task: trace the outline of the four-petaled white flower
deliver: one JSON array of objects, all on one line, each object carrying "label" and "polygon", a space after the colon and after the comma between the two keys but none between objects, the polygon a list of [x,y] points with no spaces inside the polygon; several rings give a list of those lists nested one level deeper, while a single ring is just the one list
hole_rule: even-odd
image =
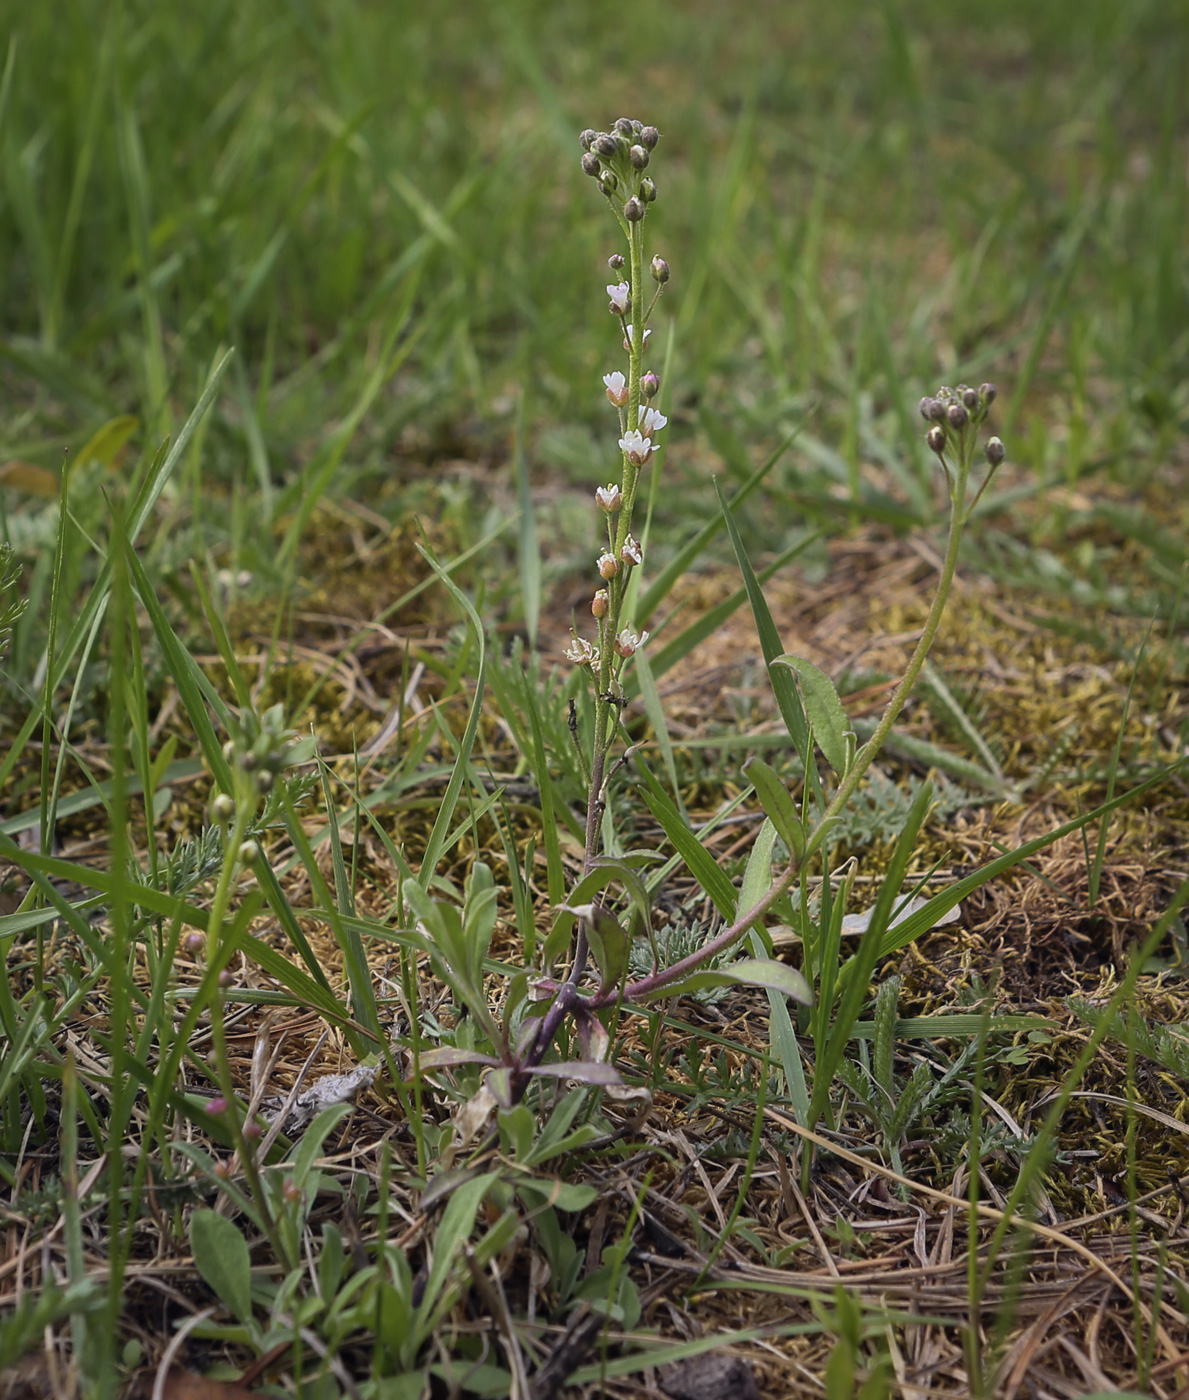
[{"label": "four-petaled white flower", "polygon": [[596,501],[602,510],[610,514],[618,510],[622,502],[622,492],[618,485],[612,483],[604,487],[597,488],[595,493]]},{"label": "four-petaled white flower", "polygon": [[565,658],[576,664],[581,665],[593,664],[597,656],[595,649],[590,642],[580,638],[574,638],[564,652]]},{"label": "four-petaled white flower", "polygon": [[606,290],[610,299],[609,311],[613,314],[621,317],[627,314],[630,304],[630,285],[626,282],[620,282],[616,284],[607,284]]},{"label": "four-petaled white flower", "polygon": [[612,554],[605,551],[597,559],[597,568],[601,577],[608,580],[616,576],[620,571],[620,561]]},{"label": "four-petaled white flower", "polygon": [[617,370],[603,376],[603,381],[606,387],[607,396],[613,405],[620,407],[625,406],[629,400],[629,387],[624,375]]},{"label": "four-petaled white flower", "polygon": [[619,439],[619,445],[631,464],[642,467],[648,460],[652,451],[652,445],[650,439],[637,430],[633,429],[627,431],[624,436]]},{"label": "four-petaled white flower", "polygon": [[642,648],[650,635],[647,630],[638,635],[629,628],[625,628],[617,635],[614,648],[619,656],[626,658],[630,657]]},{"label": "four-petaled white flower", "polygon": [[[629,322],[625,328],[624,349],[630,352],[632,347],[633,327]],[[648,340],[652,333],[651,328],[645,328],[643,332],[643,344],[646,345]]]},{"label": "four-petaled white flower", "polygon": [[630,533],[620,551],[620,558],[626,566],[639,566],[642,562],[642,548]]},{"label": "four-petaled white flower", "polygon": [[638,411],[638,419],[640,430],[645,434],[650,436],[664,428],[668,421],[667,417],[654,408],[641,405]]}]

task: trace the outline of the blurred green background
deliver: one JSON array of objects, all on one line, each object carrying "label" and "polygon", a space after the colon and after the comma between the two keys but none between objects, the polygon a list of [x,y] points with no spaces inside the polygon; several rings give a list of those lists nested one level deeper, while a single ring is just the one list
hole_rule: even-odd
[{"label": "blurred green background", "polygon": [[[650,242],[675,273],[657,322],[658,362],[672,324],[670,473],[686,489],[661,500],[657,525],[678,532],[713,509],[707,470],[742,471],[797,427],[802,434],[772,479],[780,509],[758,524],[761,545],[778,546],[795,512],[829,511],[831,500],[900,525],[933,518],[933,488],[914,403],[940,381],[996,379],[1004,391],[997,425],[1016,467],[1038,491],[1100,473],[1136,492],[1177,462],[1189,413],[1186,217],[1189,8],[1169,0],[1012,0],[977,8],[940,2],[681,4],[644,0],[628,9],[546,0],[488,0],[431,7],[394,0],[61,1],[43,6],[4,0],[6,56],[0,135],[0,364],[5,402],[0,458],[58,470],[108,420],[135,414],[130,450],[148,455],[185,419],[223,348],[238,352],[170,515],[170,547],[268,571],[272,535],[332,458],[328,494],[353,496],[390,519],[423,502],[434,472],[459,461],[504,473],[519,394],[524,393],[528,468],[537,486],[591,483],[616,471],[613,427],[598,377],[618,362],[602,289],[619,236],[594,185],[579,172],[577,132],[627,114],[660,127]],[[41,539],[20,473],[4,487],[3,529],[26,554]],[[231,513],[203,509],[214,498],[239,503]]]}]

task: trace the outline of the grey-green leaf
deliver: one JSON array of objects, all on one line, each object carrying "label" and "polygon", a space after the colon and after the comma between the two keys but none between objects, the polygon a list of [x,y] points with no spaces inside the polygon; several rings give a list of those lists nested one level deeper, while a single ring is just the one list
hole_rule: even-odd
[{"label": "grey-green leaf", "polygon": [[196,1267],[204,1280],[239,1320],[246,1325],[252,1321],[250,1282],[250,1258],[247,1244],[241,1232],[230,1219],[210,1209],[200,1208],[193,1213],[190,1224],[190,1244]]},{"label": "grey-green leaf", "polygon": [[765,959],[744,959],[734,963],[728,968],[693,973],[676,985],[666,987],[663,992],[669,996],[708,987],[731,985],[750,985],[777,991],[805,1005],[813,1005],[813,992],[803,975],[798,971],[781,962]]},{"label": "grey-green leaf", "polygon": [[772,664],[784,665],[795,672],[799,681],[805,710],[816,741],[830,765],[838,775],[844,775],[853,759],[853,739],[846,738],[852,729],[832,681],[822,670],[804,658],[787,654],[775,659]]}]

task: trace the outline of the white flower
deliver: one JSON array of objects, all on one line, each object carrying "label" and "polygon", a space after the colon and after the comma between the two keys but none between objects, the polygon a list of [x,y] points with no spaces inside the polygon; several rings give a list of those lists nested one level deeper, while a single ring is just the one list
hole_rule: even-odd
[{"label": "white flower", "polygon": [[597,569],[602,578],[608,580],[616,576],[620,571],[620,564],[618,559],[611,553],[604,551],[597,560]]},{"label": "white flower", "polygon": [[620,551],[620,558],[626,566],[639,566],[642,562],[642,548],[630,533]]},{"label": "white flower", "polygon": [[619,441],[619,445],[631,463],[636,466],[642,466],[647,462],[652,451],[652,447],[650,439],[637,430],[628,430]]},{"label": "white flower", "polygon": [[609,311],[613,314],[621,317],[627,314],[630,304],[630,285],[626,282],[621,282],[617,284],[607,284],[606,290],[610,299]]},{"label": "white flower", "polygon": [[615,650],[619,656],[626,658],[630,657],[643,647],[649,636],[649,632],[645,631],[638,635],[629,628],[625,628],[618,634],[615,644]]},{"label": "white flower", "polygon": [[597,488],[595,494],[597,503],[604,512],[613,513],[619,509],[622,501],[622,493],[620,487],[613,482],[607,486]]},{"label": "white flower", "polygon": [[629,388],[624,375],[618,370],[603,376],[603,381],[606,387],[607,396],[613,405],[620,407],[625,406],[629,400]]},{"label": "white flower", "polygon": [[[630,352],[632,347],[633,327],[629,322],[625,328],[624,349]],[[643,345],[646,345],[648,340],[652,333],[651,328],[645,328],[643,332]]]},{"label": "white flower", "polygon": [[592,644],[584,639],[574,638],[564,652],[566,659],[578,665],[592,664],[596,659],[596,653]]},{"label": "white flower", "polygon": [[641,405],[638,412],[638,420],[641,432],[650,436],[664,428],[668,421],[667,417],[655,409]]}]

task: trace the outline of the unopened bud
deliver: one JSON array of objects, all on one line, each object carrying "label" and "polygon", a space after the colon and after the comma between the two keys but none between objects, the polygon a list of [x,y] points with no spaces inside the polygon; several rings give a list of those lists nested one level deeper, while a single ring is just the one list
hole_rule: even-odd
[{"label": "unopened bud", "polygon": [[263,1135],[263,1129],[261,1125],[253,1120],[244,1124],[242,1131],[243,1138],[249,1142],[259,1140]]},{"label": "unopened bud", "polygon": [[588,128],[582,131],[579,138],[580,144],[584,152],[590,152],[592,146],[598,135],[597,131]]},{"label": "unopened bud", "polygon": [[594,594],[591,604],[591,611],[594,617],[600,619],[607,615],[609,608],[609,595],[606,589],[600,589]]},{"label": "unopened bud", "polygon": [[599,178],[601,186],[604,192],[609,195],[615,192],[618,187],[618,180],[615,174],[610,170],[603,170]]},{"label": "unopened bud", "polygon": [[220,1096],[208,1100],[206,1107],[206,1111],[213,1116],[217,1116],[226,1112],[228,1105],[226,1099]]},{"label": "unopened bud", "polygon": [[991,437],[985,445],[985,454],[987,462],[993,469],[998,467],[1004,460],[1006,455],[1004,445],[998,437]]},{"label": "unopened bud", "polygon": [[585,174],[592,177],[596,177],[600,174],[601,168],[601,162],[599,157],[592,152],[588,151],[581,159],[581,168]]},{"label": "unopened bud", "polygon": [[625,203],[623,211],[625,219],[629,222],[637,222],[643,219],[645,215],[645,205],[638,197],[632,197]]},{"label": "unopened bud", "polygon": [[609,133],[598,133],[592,142],[590,149],[604,158],[612,158],[616,153],[618,148],[614,139]]},{"label": "unopened bud", "polygon": [[206,945],[206,937],[203,933],[193,932],[185,936],[182,942],[183,946],[189,953],[197,953],[203,951]]},{"label": "unopened bud", "polygon": [[974,412],[980,407],[980,401],[977,391],[968,387],[962,390],[962,402],[969,411]]},{"label": "unopened bud", "polygon": [[632,120],[625,117],[621,117],[614,123],[616,132],[626,137],[631,137],[635,134]]},{"label": "unopened bud", "polygon": [[218,793],[211,802],[211,813],[215,820],[221,823],[230,822],[235,816],[235,801],[228,793]]},{"label": "unopened bud", "polygon": [[666,284],[670,277],[670,270],[666,260],[656,255],[652,260],[651,265],[651,275],[658,284]]},{"label": "unopened bud", "polygon": [[275,780],[273,773],[266,769],[259,774],[257,784],[260,792],[266,794],[272,791]]},{"label": "unopened bud", "polygon": [[966,409],[960,402],[950,403],[945,416],[950,426],[957,430],[963,429],[969,421],[969,416]]},{"label": "unopened bud", "polygon": [[649,152],[641,145],[632,145],[629,151],[629,159],[633,167],[637,169],[642,169],[646,168],[649,162]]},{"label": "unopened bud", "polygon": [[291,1177],[284,1184],[282,1189],[284,1198],[287,1203],[292,1205],[300,1202],[302,1198],[302,1191]]},{"label": "unopened bud", "polygon": [[253,840],[247,840],[241,844],[238,854],[240,862],[247,865],[254,864],[260,857],[261,852],[258,843]]},{"label": "unopened bud", "polygon": [[222,1181],[230,1180],[232,1174],[232,1169],[230,1164],[225,1161],[218,1161],[213,1166],[212,1171],[216,1178]]},{"label": "unopened bud", "polygon": [[224,969],[218,973],[217,980],[219,987],[223,989],[227,989],[233,986],[235,982],[234,974],[228,969]]},{"label": "unopened bud", "polygon": [[994,402],[997,396],[997,387],[992,383],[984,383],[979,386],[978,394],[984,404],[989,405]]},{"label": "unopened bud", "polygon": [[614,271],[620,271],[625,265],[625,259],[621,253],[615,253],[608,258],[608,267]]},{"label": "unopened bud", "polygon": [[232,740],[227,740],[222,747],[222,755],[225,761],[229,764],[235,761],[236,753],[236,746]]},{"label": "unopened bud", "polygon": [[642,145],[650,150],[654,149],[660,138],[660,134],[657,128],[653,126],[644,126],[639,133],[639,139]]},{"label": "unopened bud", "polygon": [[647,399],[651,399],[659,392],[660,384],[658,376],[651,370],[641,376],[640,387],[642,396]]},{"label": "unopened bud", "polygon": [[936,402],[933,398],[926,396],[919,401],[919,410],[921,417],[927,421],[931,421],[933,408]]},{"label": "unopened bud", "polygon": [[943,454],[946,443],[946,437],[944,429],[938,425],[934,425],[928,432],[925,439],[928,446],[933,452],[939,456]]},{"label": "unopened bud", "polygon": [[645,177],[640,181],[639,196],[645,203],[649,203],[654,202],[657,196],[657,188],[654,181],[650,177]]}]

